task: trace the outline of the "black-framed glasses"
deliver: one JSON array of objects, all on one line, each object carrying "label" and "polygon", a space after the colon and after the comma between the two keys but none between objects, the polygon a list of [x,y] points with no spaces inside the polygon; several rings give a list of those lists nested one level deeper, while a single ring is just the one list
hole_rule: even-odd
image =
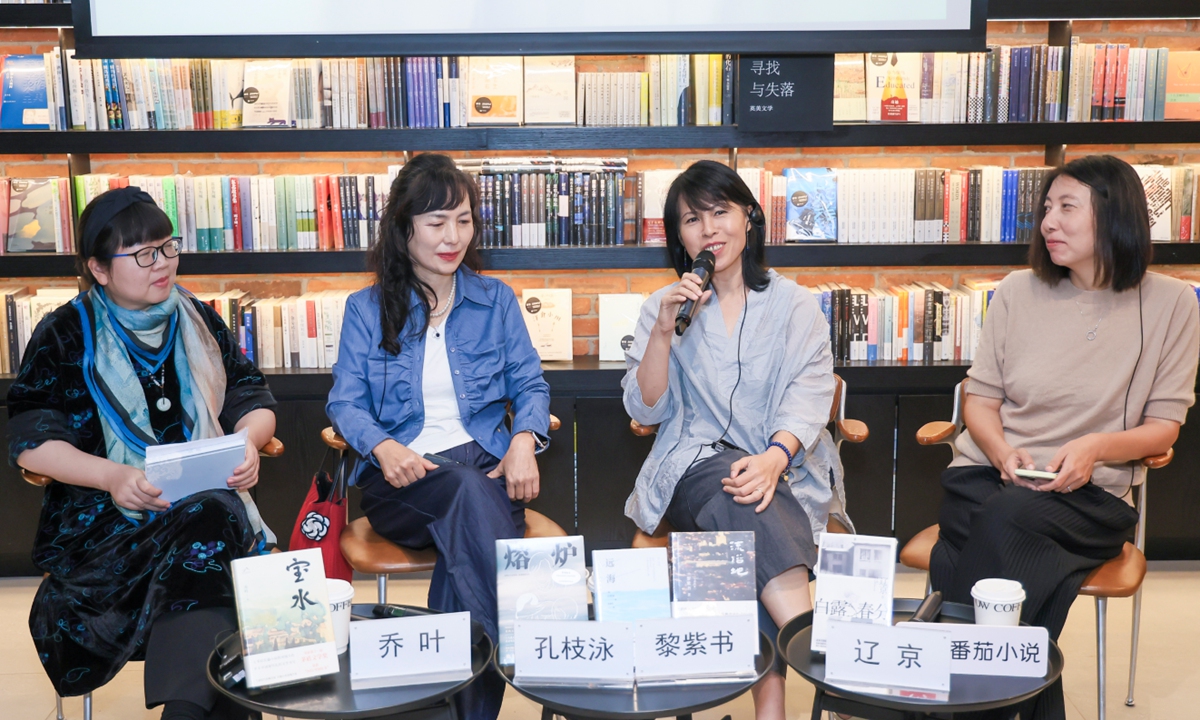
[{"label": "black-framed glasses", "polygon": [[124,257],[133,257],[138,265],[145,268],[151,267],[157,262],[160,251],[165,258],[174,258],[180,254],[182,247],[181,238],[174,237],[157,246],[145,247],[134,253],[125,253],[113,254],[111,258]]}]

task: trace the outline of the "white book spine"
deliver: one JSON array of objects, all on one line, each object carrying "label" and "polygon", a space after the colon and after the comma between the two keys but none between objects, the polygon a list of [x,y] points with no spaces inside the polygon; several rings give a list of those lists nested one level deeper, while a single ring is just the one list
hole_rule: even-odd
[{"label": "white book spine", "polygon": [[1011,71],[1011,60],[1012,50],[1011,46],[1001,45],[999,49],[999,57],[1000,63],[998,77],[996,119],[998,123],[1008,123],[1009,105],[1011,101],[1009,87]]},{"label": "white book spine", "polygon": [[74,50],[70,48],[67,52],[67,74],[70,103],[71,125],[73,130],[87,130],[86,115],[84,111],[84,95],[81,77],[80,61],[74,59]]}]

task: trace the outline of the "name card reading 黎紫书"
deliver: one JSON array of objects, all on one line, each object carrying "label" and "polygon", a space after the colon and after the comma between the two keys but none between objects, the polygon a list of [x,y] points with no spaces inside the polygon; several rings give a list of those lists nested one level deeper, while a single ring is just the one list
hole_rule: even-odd
[{"label": "name card reading \u9ece\u7d2b\u4e66", "polygon": [[636,658],[636,677],[639,685],[667,684],[695,680],[707,682],[740,681],[756,676],[755,658],[759,651],[757,616],[722,616],[640,620],[636,622],[635,636]]}]

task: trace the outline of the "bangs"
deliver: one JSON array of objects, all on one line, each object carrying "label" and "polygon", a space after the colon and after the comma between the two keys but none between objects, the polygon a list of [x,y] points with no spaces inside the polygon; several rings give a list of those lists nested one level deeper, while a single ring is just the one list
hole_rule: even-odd
[{"label": "bangs", "polygon": [[719,206],[727,206],[734,203],[727,189],[718,184],[697,182],[690,178],[686,178],[680,183],[678,197],[688,209],[694,212],[708,211]]},{"label": "bangs", "polygon": [[416,193],[412,200],[412,216],[439,211],[454,210],[466,199],[473,210],[475,203],[475,197],[473,192],[473,184],[466,175],[455,168],[447,170],[439,168],[427,176],[424,182],[416,186]]},{"label": "bangs", "polygon": [[174,227],[169,217],[155,204],[144,202],[137,202],[116,215],[110,223],[112,237],[115,241],[115,249],[123,249],[146,243],[156,242],[175,235]]}]

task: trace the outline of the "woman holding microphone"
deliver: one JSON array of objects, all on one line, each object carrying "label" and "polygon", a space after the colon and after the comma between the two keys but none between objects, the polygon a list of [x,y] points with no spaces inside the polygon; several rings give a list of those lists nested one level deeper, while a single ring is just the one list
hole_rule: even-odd
[{"label": "woman holding microphone", "polygon": [[[655,292],[643,304],[623,383],[625,409],[639,424],[659,424],[655,442],[626,505],[626,514],[645,532],[652,533],[664,519],[677,531],[755,531],[757,594],[771,621],[780,625],[811,608],[807,573],[817,559],[813,533],[823,531],[831,508],[842,504],[839,461],[826,425],[835,389],[828,326],[812,293],[764,266],[764,216],[761,208],[737,173],[722,164],[700,160],[679,176],[669,189],[664,210],[668,249],[681,280]],[[783,663],[753,689],[758,719],[784,718]],[[710,290],[690,267],[703,252],[712,253]],[[696,306],[694,318],[680,336],[676,334],[677,317],[688,302]]]},{"label": "woman holding microphone", "polygon": [[[381,221],[380,238],[369,255],[377,282],[348,298],[327,412],[336,429],[362,457],[352,479],[362,490],[362,507],[375,531],[392,542],[409,548],[437,547],[437,560],[429,591],[429,607],[446,612],[467,611],[497,640],[496,539],[523,537],[525,503],[539,495],[539,476],[535,454],[548,444],[549,390],[512,290],[501,282],[478,274],[478,246],[481,230],[477,192],[473,181],[446,156],[423,153],[405,165],[393,183]],[[460,717],[487,720],[497,717],[504,690],[503,679],[490,671],[457,696]],[[510,402],[513,415],[511,429],[504,423]]]}]

